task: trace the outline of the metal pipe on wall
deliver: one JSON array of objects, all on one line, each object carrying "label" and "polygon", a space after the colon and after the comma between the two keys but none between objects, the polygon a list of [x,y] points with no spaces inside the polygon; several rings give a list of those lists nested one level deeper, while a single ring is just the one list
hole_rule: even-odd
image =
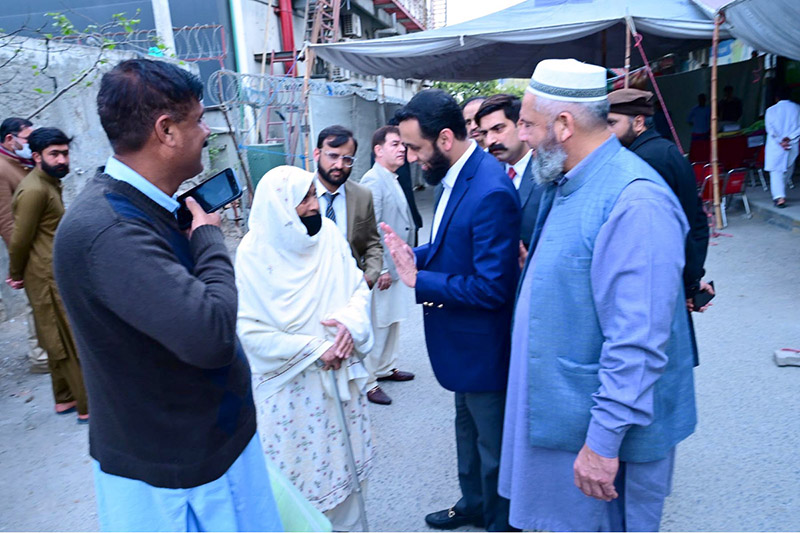
[{"label": "metal pipe on wall", "polygon": [[293,51],[296,49],[294,39],[292,15],[292,4],[291,0],[279,0],[279,14],[280,18],[282,47],[283,51]]}]

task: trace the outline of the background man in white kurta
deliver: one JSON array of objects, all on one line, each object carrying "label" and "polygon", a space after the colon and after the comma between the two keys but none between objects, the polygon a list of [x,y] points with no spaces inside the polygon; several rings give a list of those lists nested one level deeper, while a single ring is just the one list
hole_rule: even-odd
[{"label": "background man in white kurta", "polygon": [[764,169],[770,172],[770,185],[772,197],[776,206],[782,208],[786,206],[785,197],[786,182],[791,179],[798,154],[798,141],[800,137],[800,106],[790,100],[790,94],[787,88],[781,88],[776,95],[776,103],[766,111],[765,124],[767,135],[765,150],[765,162]]},{"label": "background man in white kurta", "polygon": [[[373,349],[363,361],[370,375],[367,387],[370,402],[386,405],[391,403],[390,397],[377,385],[377,381],[408,381],[414,378],[414,373],[397,370],[396,365],[400,321],[407,319],[409,307],[415,303],[413,290],[401,283],[388,249],[384,249],[384,268],[373,291],[372,319],[375,341]],[[405,146],[401,143],[398,126],[383,126],[373,134],[371,146],[375,157],[375,165],[362,177],[361,184],[372,191],[376,222],[384,222],[393,228],[410,246],[414,246],[415,226],[410,208],[398,180],[397,170],[405,163]]]}]

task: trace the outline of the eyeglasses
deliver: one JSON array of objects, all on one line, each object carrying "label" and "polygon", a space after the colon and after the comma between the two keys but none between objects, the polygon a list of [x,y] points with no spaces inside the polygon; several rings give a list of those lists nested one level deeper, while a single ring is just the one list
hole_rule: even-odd
[{"label": "eyeglasses", "polygon": [[12,134],[15,138],[24,143],[27,143],[28,141],[28,137],[24,137],[19,135],[16,135]]},{"label": "eyeglasses", "polygon": [[343,156],[339,154],[331,152],[322,152],[331,162],[335,163],[341,159],[345,167],[349,168],[353,167],[357,157],[347,155]]}]

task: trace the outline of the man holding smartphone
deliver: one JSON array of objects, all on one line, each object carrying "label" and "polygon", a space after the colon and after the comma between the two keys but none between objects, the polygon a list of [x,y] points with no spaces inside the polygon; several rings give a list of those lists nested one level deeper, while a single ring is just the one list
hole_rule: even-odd
[{"label": "man holding smartphone", "polygon": [[206,214],[193,198],[186,201],[193,218],[189,232],[180,231],[175,215],[179,204],[173,197],[181,183],[203,171],[201,155],[210,131],[203,119],[202,84],[196,76],[163,61],[137,59],[124,61],[103,76],[97,99],[100,120],[114,150],[104,169],[88,182],[63,220],[56,237],[54,255],[55,276],[77,341],[92,412],[90,442],[101,530],[108,531],[155,530],[188,531],[282,530],[257,432],[249,366],[236,336],[237,293],[233,269],[219,226],[219,214]]}]

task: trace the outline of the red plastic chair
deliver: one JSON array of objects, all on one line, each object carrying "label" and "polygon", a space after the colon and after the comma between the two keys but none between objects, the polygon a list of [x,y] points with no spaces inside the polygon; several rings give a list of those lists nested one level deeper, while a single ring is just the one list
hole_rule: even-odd
[{"label": "red plastic chair", "polygon": [[741,196],[744,204],[747,218],[752,218],[749,202],[746,193],[746,184],[749,168],[735,168],[728,172],[724,179],[721,191],[721,210],[723,222],[723,227],[727,227],[727,220],[726,211],[735,196]]},{"label": "red plastic chair", "polygon": [[708,165],[708,162],[692,162],[692,168],[694,172],[697,188],[699,192],[704,185],[705,180],[708,174],[709,173],[705,170],[705,166]]},{"label": "red plastic chair", "polygon": [[767,192],[768,188],[763,170],[764,166],[764,154],[765,150],[764,146],[759,146],[753,152],[753,158],[744,160],[750,175],[750,186],[756,186],[756,177],[759,181],[763,190]]}]

